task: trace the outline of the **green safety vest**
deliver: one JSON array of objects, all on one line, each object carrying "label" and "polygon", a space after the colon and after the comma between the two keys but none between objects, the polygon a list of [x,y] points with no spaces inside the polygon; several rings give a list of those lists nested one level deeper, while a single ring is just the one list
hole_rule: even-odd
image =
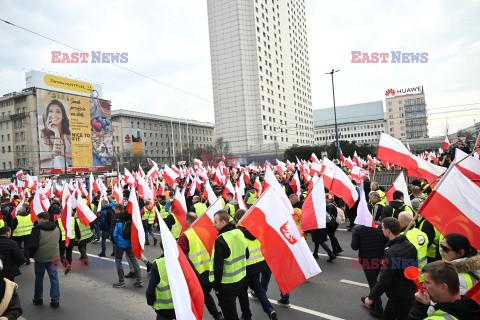
[{"label": "green safety vest", "polygon": [[[444,237],[443,236],[434,226],[435,234],[435,236],[433,242],[428,245],[427,252],[427,256],[431,258],[436,258],[437,254],[437,248],[438,248],[441,241],[440,239]],[[419,229],[421,230],[426,219],[424,217],[423,219],[419,225]]]},{"label": "green safety vest", "polygon": [[144,209],[144,215],[142,216],[142,220],[148,220],[148,224],[154,224],[155,216],[155,209],[153,206],[152,210],[148,210],[145,206]]},{"label": "green safety vest", "polygon": [[232,221],[235,217],[235,206],[229,203],[225,206],[224,210],[225,209],[230,216],[230,221]]},{"label": "green safety vest", "polygon": [[174,238],[178,240],[178,239],[180,236],[182,228],[182,226],[179,222],[175,215],[173,214],[171,215],[175,218],[175,223],[172,227],[171,232]]},{"label": "green safety vest", "polygon": [[250,193],[248,198],[246,202],[247,205],[253,205],[256,201],[258,197],[258,192],[256,191]]},{"label": "green safety vest", "polygon": [[58,221],[58,225],[61,231],[62,241],[65,241],[65,237],[66,233],[62,223],[62,221],[60,217],[56,220]]},{"label": "green safety vest", "polygon": [[[411,212],[413,216],[414,213],[412,209],[407,205],[404,202],[400,208],[396,209],[392,207],[392,217],[394,217],[398,218],[398,214],[396,215],[397,210],[398,212],[399,213],[404,211],[407,212]],[[381,204],[381,201],[380,202]]]},{"label": "green safety vest", "polygon": [[480,277],[474,272],[467,272],[469,273],[461,272],[463,273],[459,273],[459,277],[463,277],[465,281],[467,286],[467,290],[470,290],[473,286],[479,279]]},{"label": "green safety vest", "polygon": [[305,191],[301,193],[301,196],[303,196],[303,201],[305,201],[305,200],[308,195],[308,191]]},{"label": "green safety vest", "polygon": [[207,208],[205,204],[201,202],[198,202],[194,204],[193,205],[195,209],[195,212],[198,218],[205,210],[206,212]]},{"label": "green safety vest", "polygon": [[90,227],[89,226],[85,227],[80,221],[78,217],[76,220],[80,231],[81,236],[80,240],[85,240],[93,236],[93,234]]},{"label": "green safety vest", "polygon": [[0,219],[0,228],[4,227],[5,225],[5,223],[3,219]]},{"label": "green safety vest", "polygon": [[154,263],[156,263],[160,278],[160,283],[156,286],[155,291],[156,298],[153,306],[155,310],[168,309],[174,309],[173,301],[168,279],[165,263],[165,258],[163,257],[158,259],[154,260]]},{"label": "green safety vest", "polygon": [[265,260],[262,254],[261,249],[261,245],[258,239],[252,240],[246,239],[249,252],[249,257],[246,262],[247,266],[255,264]]},{"label": "green safety vest", "polygon": [[206,248],[194,230],[190,228],[184,232],[189,242],[189,248],[188,257],[191,261],[199,274],[209,270],[210,264],[210,256]]},{"label": "green safety vest", "polygon": [[[245,238],[242,232],[238,228],[221,234],[219,237],[223,237],[227,244],[231,255],[224,260],[222,277],[221,282],[223,284],[235,283],[241,281],[246,275],[246,258],[245,253],[248,246]],[[215,248],[213,248],[212,255],[210,262],[210,269],[209,278],[210,282],[214,282],[214,262]]]},{"label": "green safety vest", "polygon": [[425,320],[457,320],[459,319],[447,313],[442,310],[438,309],[430,316],[424,319]]},{"label": "green safety vest", "polygon": [[[428,238],[426,234],[420,230],[416,228],[411,228],[406,234],[408,241],[414,245],[417,251],[418,270],[422,270],[426,266],[427,262],[427,256]],[[422,282],[423,280],[423,273],[421,273],[419,277],[419,281]]]},{"label": "green safety vest", "polygon": [[33,228],[33,223],[31,220],[31,214],[26,215],[28,216],[21,216],[17,215],[16,217],[18,222],[17,226],[13,232],[12,236],[16,237],[17,236],[23,236],[30,235]]},{"label": "green safety vest", "polygon": [[161,218],[165,220],[168,216],[169,212],[165,211],[165,207],[167,206],[161,206],[163,205],[159,204],[159,209],[160,207],[159,211],[160,211]]},{"label": "green safety vest", "polygon": [[377,192],[379,194],[380,198],[379,204],[380,202],[384,207],[386,204],[386,198],[385,193],[381,190],[379,189],[374,191]]}]

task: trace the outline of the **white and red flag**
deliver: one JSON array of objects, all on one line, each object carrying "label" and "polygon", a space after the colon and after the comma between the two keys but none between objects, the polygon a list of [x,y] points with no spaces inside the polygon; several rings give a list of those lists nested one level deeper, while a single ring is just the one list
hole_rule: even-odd
[{"label": "white and red flag", "polygon": [[468,155],[459,149],[457,147],[455,157],[454,163],[455,161],[457,167],[465,176],[471,180],[480,187],[480,160]]},{"label": "white and red flag", "polygon": [[17,214],[19,209],[23,207],[24,205],[25,196],[22,196],[20,201],[19,203],[14,209],[11,213],[12,218],[15,219],[15,218]]},{"label": "white and red flag", "polygon": [[311,161],[313,162],[320,163],[319,160],[315,154],[316,153],[312,153],[312,154],[310,158]]},{"label": "white and red flag", "polygon": [[244,201],[243,197],[238,188],[235,188],[235,199],[238,203],[239,209],[248,210],[248,209],[245,202]]},{"label": "white and red flag", "polygon": [[324,186],[329,190],[331,189],[332,184],[335,172],[337,170],[337,166],[331,161],[325,157],[324,156],[322,166],[322,170]]},{"label": "white and red flag", "polygon": [[144,178],[142,176],[138,176],[137,178],[138,192],[139,196],[143,198],[145,200],[150,199],[148,200],[154,201],[155,199],[155,197],[152,190],[148,185]]},{"label": "white and red flag", "polygon": [[133,186],[135,183],[135,179],[131,173],[125,168],[125,173],[124,177],[125,183],[126,183],[130,186]]},{"label": "white and red flag", "polygon": [[354,152],[354,156],[353,154],[352,160],[357,166],[361,167],[361,162],[355,150]]},{"label": "white and red flag", "polygon": [[364,191],[363,184],[361,184],[360,191],[360,199],[357,210],[357,215],[354,222],[356,224],[362,225],[368,227],[376,228],[379,226],[375,224],[372,214],[369,211]]},{"label": "white and red flag", "polygon": [[48,212],[49,206],[50,208],[50,203],[49,201],[43,193],[43,191],[41,187],[40,186],[35,194],[33,199],[30,204],[31,221],[33,222],[37,221],[37,215],[43,212]]},{"label": "white and red flag", "polygon": [[[79,219],[82,224],[87,227],[87,226],[97,218],[96,216],[89,207],[83,200],[80,196],[78,196],[77,201],[77,206],[76,211]],[[99,206],[101,207],[101,205],[99,202]]]},{"label": "white and red flag", "polygon": [[171,187],[173,187],[175,181],[178,177],[178,174],[171,168],[167,165],[165,164],[163,176],[165,182]]},{"label": "white and red flag", "polygon": [[396,190],[401,191],[404,195],[404,203],[408,205],[411,209],[412,207],[411,201],[410,199],[405,177],[403,173],[403,171],[401,171],[390,188],[389,188],[385,194],[386,198],[389,202],[393,201],[393,194]]},{"label": "white and red flag", "polygon": [[443,142],[442,149],[446,151],[447,151],[450,145],[450,143],[447,135],[445,138],[444,144]]},{"label": "white and red flag", "polygon": [[316,183],[313,186],[312,191],[308,195],[304,201],[302,208],[301,221],[301,227],[302,231],[313,230],[315,229],[326,228],[326,206],[325,193],[324,188],[323,179],[318,179]]},{"label": "white and red flag", "polygon": [[407,176],[411,177],[415,177],[427,180],[428,184],[432,184],[435,179],[446,171],[446,167],[441,167],[434,164],[419,157],[411,155],[412,157],[417,163],[417,169],[407,169]]},{"label": "white and red flag", "polygon": [[480,208],[478,204],[478,199],[480,199],[480,187],[476,185],[461,172],[456,166],[452,164],[422,206],[418,213],[424,217],[443,235],[450,233],[458,233],[462,234],[469,239],[473,247],[480,248]]},{"label": "white and red flag", "polygon": [[352,207],[358,199],[358,195],[359,196],[355,187],[346,175],[342,170],[335,170],[330,192],[338,197],[343,199],[343,201],[347,204],[349,208],[353,208]]},{"label": "white and red flag", "polygon": [[291,291],[309,278],[321,272],[320,268],[314,259],[308,246],[305,240],[292,217],[292,213],[288,208],[283,205],[283,202],[273,188],[269,187],[238,223],[245,227],[261,244],[261,251],[279,286],[282,293],[285,294]]},{"label": "white and red flag", "polygon": [[257,177],[253,185],[253,188],[257,190],[258,194],[261,194],[262,192],[262,186],[260,182],[259,177]]},{"label": "white and red flag", "polygon": [[175,193],[175,197],[173,201],[171,206],[171,210],[174,215],[182,226],[182,233],[187,229],[185,220],[187,211],[187,208],[185,199],[184,194],[180,192],[178,188],[177,188]]},{"label": "white and red flag", "polygon": [[68,247],[69,245],[69,240],[75,237],[75,232],[72,227],[72,196],[67,186],[65,184],[62,194],[62,205],[61,222],[65,231],[65,246]]},{"label": "white and red flag", "polygon": [[293,177],[289,183],[293,191],[293,193],[297,194],[299,197],[301,193],[301,188],[299,176],[297,171],[295,171],[295,173]]},{"label": "white and red flag", "polygon": [[127,208],[127,212],[132,215],[131,236],[132,251],[139,260],[144,250],[145,236],[144,229],[142,223],[140,211],[136,195],[135,187],[131,187],[130,194],[128,201]]},{"label": "white and red flag", "polygon": [[112,195],[113,194],[118,204],[123,204],[123,192],[121,188],[117,186],[114,186]]},{"label": "white and red flag", "polygon": [[222,193],[222,197],[225,198],[228,193],[232,193],[232,195],[235,191],[235,190],[230,180],[231,179],[227,179],[227,181],[224,189]]},{"label": "white and red flag", "polygon": [[20,179],[25,176],[23,170],[18,170],[20,171],[16,172],[16,178],[19,179]]},{"label": "white and red flag", "polygon": [[165,264],[176,317],[176,319],[183,319],[188,320],[195,319],[199,320],[202,319],[204,307],[204,298],[203,291],[196,275],[190,264],[163,220],[157,210],[158,221],[159,221],[165,260]]},{"label": "white and red flag", "polygon": [[218,211],[223,209],[221,198],[218,198],[198,217],[192,225],[191,228],[193,228],[202,242],[209,253],[211,254],[213,249],[214,243],[218,235],[218,231],[214,228],[214,214]]},{"label": "white and red flag", "polygon": [[204,195],[208,201],[210,205],[214,203],[217,199],[217,197],[214,192],[208,180],[205,183]]},{"label": "white and red flag", "polygon": [[389,163],[397,165],[407,169],[411,169],[415,170],[418,167],[417,163],[408,149],[403,145],[401,141],[396,139],[385,133],[381,133],[377,155],[377,159],[389,162]]}]

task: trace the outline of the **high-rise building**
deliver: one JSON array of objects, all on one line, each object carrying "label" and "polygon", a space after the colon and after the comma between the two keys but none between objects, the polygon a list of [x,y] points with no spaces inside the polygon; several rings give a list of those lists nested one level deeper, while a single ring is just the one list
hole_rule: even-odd
[{"label": "high-rise building", "polygon": [[422,86],[395,90],[393,89],[389,89],[385,92],[386,98],[385,102],[386,106],[385,115],[385,119],[387,122],[387,133],[398,139],[407,139],[428,138],[427,118],[425,98],[425,94]]},{"label": "high-rise building", "polygon": [[278,152],[293,145],[314,145],[313,121],[305,7],[305,0],[229,0],[208,0],[208,11],[212,74],[215,114],[215,136],[229,142],[231,152],[238,155]]}]

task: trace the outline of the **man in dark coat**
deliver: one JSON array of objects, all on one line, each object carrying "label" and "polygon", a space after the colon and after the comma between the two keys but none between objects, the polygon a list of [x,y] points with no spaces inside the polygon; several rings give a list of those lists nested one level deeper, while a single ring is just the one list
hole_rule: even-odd
[{"label": "man in dark coat", "polygon": [[384,292],[387,296],[388,300],[384,310],[383,319],[394,320],[392,319],[402,320],[407,319],[408,314],[414,302],[415,286],[414,282],[406,278],[404,274],[404,269],[408,267],[417,265],[417,251],[414,245],[410,243],[404,235],[400,235],[401,229],[399,221],[395,218],[387,217],[382,220],[382,228],[385,237],[389,240],[386,245],[382,268],[378,277],[377,282],[364,302],[365,306],[370,308],[374,300],[378,299]]},{"label": "man in dark coat", "polygon": [[21,274],[19,267],[20,266],[25,263],[26,259],[21,249],[18,245],[16,241],[10,239],[11,234],[11,230],[9,226],[5,226],[0,229],[0,256],[2,256],[3,263],[4,277],[14,282],[14,277],[15,277]]}]

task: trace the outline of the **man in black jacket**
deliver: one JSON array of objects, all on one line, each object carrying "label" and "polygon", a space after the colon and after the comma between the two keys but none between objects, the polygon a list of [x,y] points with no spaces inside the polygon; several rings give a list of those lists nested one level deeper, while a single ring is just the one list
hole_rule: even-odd
[{"label": "man in black jacket", "polygon": [[[473,300],[465,296],[460,295],[458,274],[454,265],[445,261],[436,261],[426,265],[422,270],[424,277],[423,287],[426,293],[419,291],[414,295],[417,301],[415,308],[412,309],[408,317],[409,320],[433,319],[480,319],[480,306]],[[436,303],[434,306],[435,311],[432,317],[427,317],[428,309],[432,301]]]},{"label": "man in black jacket", "polygon": [[[379,224],[377,222],[378,228],[373,228],[360,225],[356,225],[353,230],[351,244],[351,248],[354,250],[358,250],[358,268],[362,268],[368,283],[370,290],[374,288],[377,282],[377,278],[382,266],[381,262],[384,255],[384,248],[387,241]],[[381,299],[380,297],[375,300],[369,311],[370,315],[377,318],[381,317],[383,313],[383,308]],[[362,301],[364,301],[366,297],[361,297]]]},{"label": "man in black jacket", "polygon": [[402,191],[397,190],[393,193],[392,198],[393,196],[393,201],[389,202],[389,204],[382,209],[381,215],[382,219],[386,218],[387,217],[392,217],[398,219],[398,216],[400,212],[404,211],[411,212],[413,215],[413,210],[407,205],[404,202],[404,195]]},{"label": "man in black jacket", "polygon": [[11,230],[9,226],[5,226],[0,229],[0,256],[2,257],[3,263],[4,277],[14,282],[14,277],[15,277],[21,274],[19,267],[20,266],[25,263],[26,259],[21,249],[18,245],[14,240],[10,239],[11,234]]},{"label": "man in black jacket", "polygon": [[408,314],[414,302],[415,286],[413,282],[405,277],[404,272],[405,267],[417,264],[417,249],[407,239],[404,235],[400,235],[401,227],[397,219],[389,217],[382,219],[382,228],[385,237],[389,240],[386,245],[384,258],[382,267],[376,284],[364,302],[365,306],[370,308],[374,300],[378,299],[383,293],[386,293],[388,300],[384,310],[383,319],[388,320],[402,320],[407,319]]}]

